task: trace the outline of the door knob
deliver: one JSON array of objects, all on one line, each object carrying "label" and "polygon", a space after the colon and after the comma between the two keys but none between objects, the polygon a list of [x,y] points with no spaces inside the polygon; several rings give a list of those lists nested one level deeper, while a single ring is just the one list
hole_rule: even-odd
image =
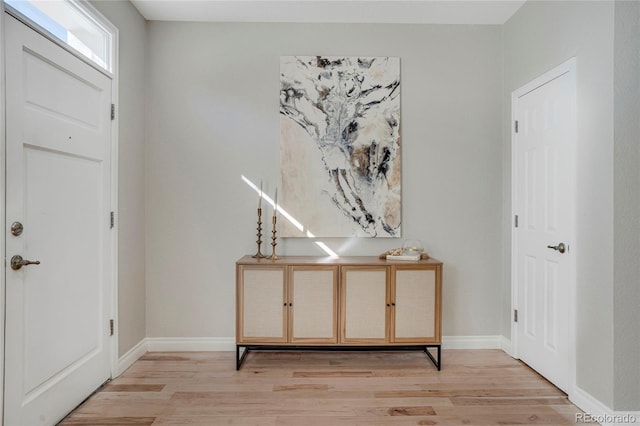
[{"label": "door knob", "polygon": [[41,261],[32,261],[24,259],[20,255],[16,255],[11,258],[10,264],[11,262],[11,268],[14,270],[18,270],[22,268],[22,266],[32,265],[39,265]]},{"label": "door knob", "polygon": [[566,249],[566,248],[565,244],[562,242],[555,246],[548,245],[547,248],[549,248],[558,251],[562,254],[565,253]]}]

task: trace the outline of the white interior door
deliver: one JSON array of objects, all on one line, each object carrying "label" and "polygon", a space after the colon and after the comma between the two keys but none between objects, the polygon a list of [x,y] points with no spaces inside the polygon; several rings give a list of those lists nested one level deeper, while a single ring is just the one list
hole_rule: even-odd
[{"label": "white interior door", "polygon": [[[7,14],[6,25],[6,156],[7,160],[6,241],[7,265],[6,282],[5,389],[4,425],[53,425],[110,377],[110,337],[109,322],[112,312],[110,265],[110,199],[111,79]],[[41,263],[14,270],[8,262],[15,255]],[[20,235],[11,235],[13,222],[20,222],[24,229]]]},{"label": "white interior door", "polygon": [[573,160],[575,156],[574,132],[575,122],[575,70],[570,68],[548,74],[526,86],[514,95],[514,117],[517,122],[517,129],[513,139],[514,161],[514,213],[517,217],[517,226],[514,230],[514,251],[515,307],[519,313],[516,328],[517,356],[560,388],[567,391],[570,377],[570,351],[571,303],[573,268],[571,244],[573,221],[574,173]]}]

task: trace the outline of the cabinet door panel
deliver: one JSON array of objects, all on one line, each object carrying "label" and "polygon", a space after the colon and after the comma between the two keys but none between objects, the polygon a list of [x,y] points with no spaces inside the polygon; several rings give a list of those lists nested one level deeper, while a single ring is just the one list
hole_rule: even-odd
[{"label": "cabinet door panel", "polygon": [[342,310],[341,343],[363,343],[380,344],[386,342],[387,330],[387,310],[386,306],[387,300],[387,279],[388,273],[387,268],[368,269],[343,267],[342,280]]},{"label": "cabinet door panel", "polygon": [[336,309],[337,303],[337,267],[317,268],[292,267],[291,275],[290,300],[292,304],[290,317],[291,321],[291,342],[303,343],[337,343]]},{"label": "cabinet door panel", "polygon": [[423,341],[435,339],[436,277],[435,271],[431,269],[414,269],[412,270],[397,270],[395,277],[395,294],[394,341]]},{"label": "cabinet door panel", "polygon": [[285,312],[284,301],[285,301],[284,268],[243,268],[241,275],[241,280],[239,284],[241,293],[240,331],[239,340],[245,342],[257,341],[262,342],[286,342]]}]

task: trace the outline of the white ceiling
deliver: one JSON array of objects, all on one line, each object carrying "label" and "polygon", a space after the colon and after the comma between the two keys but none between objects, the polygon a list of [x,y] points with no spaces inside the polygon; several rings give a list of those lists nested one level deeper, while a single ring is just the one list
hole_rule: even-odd
[{"label": "white ceiling", "polygon": [[262,0],[131,0],[147,20],[181,21],[238,22],[289,22],[312,23],[389,23],[472,24],[504,24],[527,0],[339,0],[286,0],[282,1]]}]

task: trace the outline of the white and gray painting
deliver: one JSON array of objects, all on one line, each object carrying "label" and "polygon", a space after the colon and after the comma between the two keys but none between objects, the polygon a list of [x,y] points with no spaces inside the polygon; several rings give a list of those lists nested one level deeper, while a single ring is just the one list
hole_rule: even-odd
[{"label": "white and gray painting", "polygon": [[399,237],[401,229],[400,90],[399,58],[383,57],[347,57],[291,56],[281,58],[281,78],[280,101],[281,135],[282,207],[302,224],[303,230],[284,222],[281,236],[306,236],[333,237],[366,236],[371,237]]}]

